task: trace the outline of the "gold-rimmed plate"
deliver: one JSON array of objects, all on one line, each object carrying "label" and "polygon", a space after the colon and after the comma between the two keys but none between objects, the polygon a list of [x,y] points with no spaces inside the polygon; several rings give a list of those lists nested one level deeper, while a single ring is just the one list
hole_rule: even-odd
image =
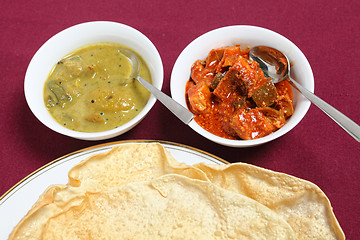
[{"label": "gold-rimmed plate", "polygon": [[16,225],[26,214],[31,208],[38,198],[46,189],[49,185],[56,184],[66,184],[68,181],[67,174],[73,166],[93,155],[108,151],[115,145],[126,144],[143,143],[158,142],[164,146],[172,155],[177,161],[192,165],[201,162],[212,164],[225,164],[229,163],[222,159],[204,151],[188,146],[176,143],[163,141],[141,140],[136,140],[132,141],[122,141],[103,144],[83,149],[66,155],[55,160],[33,172],[18,183],[3,195],[0,197],[0,225],[2,229],[0,235],[3,238],[7,238]]}]

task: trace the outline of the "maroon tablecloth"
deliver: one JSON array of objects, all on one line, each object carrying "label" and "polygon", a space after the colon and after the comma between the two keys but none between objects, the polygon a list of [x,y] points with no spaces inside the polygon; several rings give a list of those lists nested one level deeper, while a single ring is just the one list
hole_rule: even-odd
[{"label": "maroon tablecloth", "polygon": [[0,112],[2,121],[0,127],[0,196],[16,183],[38,168],[61,156],[83,148],[106,142],[137,139],[165,140],[192,146],[216,155],[230,162],[244,162],[293,175],[310,181],[318,185],[329,197],[337,217],[348,239],[356,239],[360,234],[360,183],[360,145],[320,110],[313,105],[299,125],[288,134],[270,143],[253,148],[239,149],[218,145],[202,137],[183,124],[158,102],[147,116],[138,126],[127,133],[107,141],[82,141],[63,136],[52,131],[40,123],[31,112],[26,103],[23,88],[24,77],[28,65],[33,55],[43,43],[56,33],[70,26],[87,21],[104,20],[120,22],[136,28],[147,36],[159,50],[164,66],[164,80],[163,91],[170,95],[169,84],[173,64],[184,47],[201,34],[219,27],[234,25],[252,25],[264,27],[275,31],[285,36],[292,41],[304,52],[312,67],[315,78],[315,93],[358,123],[360,123],[359,101],[360,97],[359,45],[360,33],[360,1],[339,1],[335,0],[319,1],[306,0],[296,1],[217,1],[209,4],[205,1],[168,1],[164,0],[150,1],[52,1],[14,0],[1,4],[0,35],[0,82]]}]

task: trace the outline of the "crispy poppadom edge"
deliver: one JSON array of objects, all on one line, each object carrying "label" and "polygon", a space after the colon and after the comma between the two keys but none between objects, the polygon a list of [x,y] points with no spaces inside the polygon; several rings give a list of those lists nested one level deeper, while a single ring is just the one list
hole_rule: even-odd
[{"label": "crispy poppadom edge", "polygon": [[[82,184],[81,180],[76,178],[76,174],[73,174],[76,170],[82,167],[86,167],[86,164],[93,161],[103,161],[106,165],[106,160],[110,157],[130,148],[134,151],[139,151],[145,148],[155,151],[161,159],[152,165],[160,163],[159,169],[161,168],[160,174],[155,176],[139,176],[138,181],[149,180],[165,174],[172,173],[188,176],[188,177],[201,180],[208,181],[206,175],[199,169],[177,161],[171,155],[162,144],[154,142],[156,143],[146,143],[124,144],[114,146],[108,151],[101,153],[95,154],[83,160],[72,168],[68,173],[68,183],[65,185],[53,185],[48,187],[47,189],[39,198],[28,212],[14,228],[10,234],[8,239],[16,239],[19,233],[28,223],[28,221],[46,207],[52,207],[52,211],[61,211],[60,207],[64,206],[74,198],[81,196],[87,192],[87,189],[82,189]],[[128,161],[136,162],[136,159],[125,159]],[[101,189],[103,190],[112,186],[108,186]],[[69,192],[75,194],[70,196]],[[97,192],[92,190],[89,192]]]},{"label": "crispy poppadom edge", "polygon": [[[70,208],[68,210],[77,212],[69,215],[72,216],[77,216],[81,212],[92,205],[97,206],[97,204],[93,204],[91,200],[89,201],[88,197],[103,196],[107,194],[117,193],[123,189],[127,189],[125,192],[132,190],[138,185],[142,186],[143,184],[151,188],[153,192],[157,192],[158,195],[166,198],[171,195],[174,188],[174,186],[189,187],[192,189],[197,189],[199,194],[205,193],[208,198],[207,200],[215,201],[214,207],[218,206],[220,200],[230,204],[229,207],[233,206],[240,207],[247,207],[251,206],[252,211],[258,211],[259,215],[254,214],[260,218],[265,217],[266,220],[273,219],[268,224],[264,224],[264,229],[270,229],[278,227],[278,235],[281,231],[282,238],[286,237],[286,239],[295,239],[293,230],[289,224],[280,216],[270,209],[254,200],[243,195],[222,188],[210,182],[191,178],[177,174],[167,174],[149,181],[139,182],[133,182],[95,193],[88,193],[80,197],[84,199],[80,205],[74,205]],[[47,229],[51,229],[51,225],[48,221],[42,233],[46,233]],[[63,212],[53,217],[50,221],[67,213]],[[239,225],[237,220],[233,222],[235,225]],[[254,222],[250,222],[247,223],[251,226]],[[231,212],[227,207],[223,208]],[[247,221],[247,217],[242,220]],[[140,238],[134,237],[134,239],[142,239]],[[235,214],[232,214],[233,218],[234,219]],[[271,235],[273,240],[275,237]],[[178,216],[172,215],[176,218]],[[188,201],[191,205],[191,201]],[[42,235],[46,237],[46,234]]]},{"label": "crispy poppadom edge", "polygon": [[[251,198],[268,207],[281,215],[281,207],[290,204],[301,205],[301,200],[312,194],[318,200],[319,206],[324,207],[324,218],[328,219],[330,231],[327,233],[335,236],[335,239],[346,239],[339,223],[336,218],[329,200],[325,194],[318,186],[311,182],[283,173],[277,172],[252,165],[244,163],[235,163],[224,165],[212,165],[204,163],[200,163],[193,166],[200,169],[206,174],[210,181],[226,189],[242,194]],[[307,231],[312,232],[309,237],[317,234],[311,226],[304,222],[293,222],[288,217],[283,216],[293,228],[297,234],[297,239],[308,239]],[[317,220],[314,215],[312,224],[315,224]],[[306,219],[296,218],[296,221],[304,221]],[[277,190],[279,189],[284,192],[279,195]],[[300,230],[299,226],[293,224],[303,224]],[[303,228],[307,226],[308,230]],[[263,184],[258,188],[259,184]]]}]

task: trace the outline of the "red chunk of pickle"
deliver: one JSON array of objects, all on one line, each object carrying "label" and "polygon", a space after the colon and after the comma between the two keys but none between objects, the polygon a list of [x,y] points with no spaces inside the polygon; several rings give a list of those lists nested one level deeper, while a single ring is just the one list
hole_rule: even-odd
[{"label": "red chunk of pickle", "polygon": [[189,103],[193,112],[197,114],[199,114],[205,111],[211,104],[211,93],[209,89],[204,82],[201,82],[193,86],[188,89],[188,97]]},{"label": "red chunk of pickle", "polygon": [[230,125],[240,138],[247,140],[260,138],[265,136],[271,133],[281,127],[285,122],[283,115],[281,118],[281,114],[277,114],[271,110],[277,111],[271,108],[256,108],[254,109],[247,110],[245,109],[239,109],[233,117],[231,118]]},{"label": "red chunk of pickle", "polygon": [[268,79],[266,79],[257,62],[253,61],[250,60],[240,56],[234,64],[230,69],[237,72],[238,79],[240,80],[239,82],[243,87],[243,88],[246,92],[247,96],[250,98],[258,88],[264,84]]},{"label": "red chunk of pickle", "polygon": [[210,51],[205,61],[198,60],[193,65],[191,69],[191,78],[188,82],[186,88],[187,103],[189,108],[195,115],[195,121],[202,127],[208,131],[218,136],[231,139],[255,139],[263,137],[275,131],[283,126],[287,118],[293,114],[292,95],[292,90],[291,85],[284,83],[274,85],[272,81],[266,78],[258,63],[249,59],[249,49],[242,49],[238,46],[214,49]]},{"label": "red chunk of pickle", "polygon": [[269,78],[266,82],[257,89],[254,92],[252,96],[253,101],[255,102],[258,107],[267,107],[273,105],[276,100],[278,96],[276,88],[272,80],[270,79]]},{"label": "red chunk of pickle", "polygon": [[241,53],[241,51],[239,47],[238,46],[234,46],[232,47],[227,47],[223,52],[223,56],[217,67],[216,72],[222,72],[224,68],[232,66],[236,61],[240,55]]}]

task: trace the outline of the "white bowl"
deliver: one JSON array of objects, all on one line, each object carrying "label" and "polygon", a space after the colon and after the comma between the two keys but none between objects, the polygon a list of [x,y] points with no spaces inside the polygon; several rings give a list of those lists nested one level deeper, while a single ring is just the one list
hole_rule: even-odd
[{"label": "white bowl", "polygon": [[66,128],[54,120],[45,107],[43,95],[44,84],[53,66],[62,58],[69,53],[85,45],[98,42],[115,42],[120,43],[132,49],[141,55],[150,69],[153,85],[160,89],[162,88],[164,74],[162,60],[156,48],[148,38],[136,29],[120,23],[100,21],[79,24],[66,29],[55,35],[42,45],[31,60],[26,73],[24,87],[26,100],[31,110],[34,114],[44,125],[57,132],[64,135],[79,139],[88,140],[99,140],[106,139],[117,136],[126,132],[138,124],[152,108],[156,101],[155,97],[151,95],[149,101],[141,112],[133,119],[118,128],[106,131],[93,133],[87,133],[75,131]]},{"label": "white bowl", "polygon": [[[277,49],[286,54],[293,65],[291,68],[291,76],[303,86],[313,93],[314,89],[314,77],[309,63],[304,55],[296,45],[282,35],[267,29],[259,27],[242,25],[224,27],[213,30],[197,38],[188,45],[181,53],[176,61],[172,71],[171,77],[170,88],[172,97],[178,102],[186,107],[185,94],[185,85],[190,77],[191,67],[194,62],[199,59],[205,59],[211,49],[239,44],[250,47],[261,45],[269,46]],[[294,113],[283,127],[269,135],[258,139],[250,140],[231,140],[219,137],[212,134],[202,128],[193,120],[189,125],[191,128],[206,138],[222,145],[234,147],[249,147],[259,145],[275,139],[285,134],[295,127],[304,117],[310,106],[310,102],[304,98],[301,94],[294,89]]]}]

